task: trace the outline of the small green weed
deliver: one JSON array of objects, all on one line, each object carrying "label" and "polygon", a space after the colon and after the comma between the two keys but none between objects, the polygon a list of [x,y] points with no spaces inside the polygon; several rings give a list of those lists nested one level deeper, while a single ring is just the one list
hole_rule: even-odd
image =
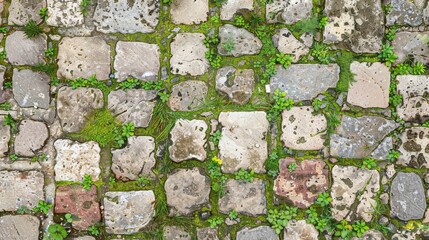
[{"label": "small green weed", "polygon": [[222,136],[222,134],[220,130],[215,130],[217,131],[213,132],[214,133],[210,135],[209,140],[211,142],[215,145],[218,145],[220,140]]},{"label": "small green weed", "polygon": [[318,61],[323,64],[327,64],[331,61],[328,60],[330,59],[329,52],[329,47],[321,43],[316,42],[313,47],[310,54]]},{"label": "small green weed", "polygon": [[292,56],[287,54],[279,53],[277,54],[276,55],[276,62],[280,64],[286,69],[292,62]]},{"label": "small green weed", "polygon": [[319,193],[317,200],[316,199],[316,204],[318,204],[322,207],[325,207],[329,205],[332,200],[332,199],[328,192],[324,192],[320,194]]},{"label": "small green weed", "polygon": [[58,224],[50,224],[47,231],[48,233],[48,239],[51,240],[62,240],[66,238],[68,234],[64,227],[62,225]]},{"label": "small green weed", "polygon": [[83,15],[86,16],[88,13],[88,8],[91,3],[91,0],[81,0],[80,8]]},{"label": "small green weed", "polygon": [[0,110],[8,111],[12,109],[12,106],[10,102],[3,102],[5,103],[0,103]]},{"label": "small green weed", "polygon": [[42,7],[39,12],[39,14],[38,12],[39,16],[44,20],[42,21],[46,21],[48,18],[48,8],[44,7]]},{"label": "small green weed", "polygon": [[235,49],[235,45],[233,40],[231,39],[229,39],[223,42],[222,43],[222,48],[228,53],[230,53]]},{"label": "small green weed", "polygon": [[272,106],[269,110],[267,117],[269,121],[271,121],[277,118],[283,110],[289,110],[294,106],[294,102],[292,99],[286,98],[286,93],[282,92],[278,89],[276,89],[273,96],[273,102]]},{"label": "small green weed", "polygon": [[297,167],[295,163],[296,162],[291,162],[288,167],[289,172],[292,173]]},{"label": "small green weed", "polygon": [[72,214],[68,213],[65,214],[65,219],[67,223],[72,223],[73,221]]},{"label": "small green weed", "polygon": [[360,238],[365,232],[369,230],[369,228],[363,220],[359,220],[352,224],[352,226],[356,236]]},{"label": "small green weed", "polygon": [[235,210],[231,210],[228,215],[229,219],[234,220],[238,218],[238,214]]},{"label": "small green weed", "polygon": [[31,20],[23,27],[24,34],[25,34],[27,38],[34,38],[38,36],[43,33],[43,31],[40,25],[38,25],[35,21]]},{"label": "small green weed", "polygon": [[159,93],[158,91],[158,95],[160,98],[161,102],[165,103],[169,100],[170,94],[168,92],[160,91]]},{"label": "small green weed", "polygon": [[366,158],[368,159],[364,159],[361,166],[362,169],[370,169],[368,170],[374,169],[377,165],[376,160],[372,158]]},{"label": "small green weed", "polygon": [[214,216],[212,217],[207,220],[210,226],[210,228],[215,228],[220,225],[224,222],[224,219],[222,217],[218,216]]},{"label": "small green weed", "polygon": [[46,215],[52,207],[52,204],[48,204],[48,203],[42,200],[39,200],[38,205],[33,208],[33,212],[38,213],[42,213]]},{"label": "small green weed", "polygon": [[268,211],[268,215],[267,220],[271,225],[274,230],[275,230],[277,234],[281,234],[280,233],[288,223],[290,220],[294,219],[297,215],[297,208],[295,207],[289,207],[287,206],[283,209],[279,210],[275,209],[271,209]]},{"label": "small green weed", "polygon": [[220,167],[222,163],[222,160],[215,156],[211,160],[208,165],[208,170],[211,181],[211,187],[214,192],[220,193],[220,195],[223,195],[224,187],[225,182],[227,181],[227,177],[221,172],[221,168]]},{"label": "small green weed", "polygon": [[0,52],[0,60],[5,60],[7,58],[7,54],[5,50],[4,50]]},{"label": "small green weed", "polygon": [[134,132],[135,128],[133,123],[126,123],[120,127],[116,128],[114,132],[115,132],[115,142],[121,147],[124,145],[129,137],[134,136]]},{"label": "small green weed", "polygon": [[267,174],[272,177],[274,178],[278,175],[279,169],[279,157],[277,152],[275,151],[270,154],[268,159],[267,162]]},{"label": "small green weed", "polygon": [[92,185],[93,185],[93,182],[91,176],[87,174],[85,174],[84,177],[82,184],[82,186],[83,186],[85,190],[90,190]]},{"label": "small green weed", "polygon": [[97,236],[96,237],[100,235],[100,231],[98,226],[94,225],[92,227],[91,225],[88,229],[88,233],[93,236]]},{"label": "small green weed", "polygon": [[8,114],[4,116],[3,126],[10,126],[10,127],[14,133],[15,132],[17,131],[17,128],[14,120],[10,114]]},{"label": "small green weed", "polygon": [[15,161],[18,160],[18,156],[15,154],[11,154],[10,156],[9,154],[9,158],[11,161]]},{"label": "small green weed", "polygon": [[253,169],[249,171],[244,169],[241,169],[235,173],[235,179],[238,180],[243,180],[247,182],[253,182],[254,178],[254,171]]},{"label": "small green weed", "polygon": [[97,80],[95,74],[87,79],[81,78],[77,78],[73,80],[70,81],[70,86],[74,89],[81,87],[98,88],[102,90],[106,89],[106,85],[101,81],[99,81]]},{"label": "small green weed", "polygon": [[388,161],[393,162],[397,160],[400,156],[400,152],[396,150],[392,149],[391,149],[388,154],[386,158]]},{"label": "small green weed", "polygon": [[387,44],[383,44],[382,47],[381,51],[378,56],[379,60],[384,62],[387,66],[391,66],[395,61],[397,58],[393,51],[394,50],[392,46],[391,47],[389,43],[385,43]]}]

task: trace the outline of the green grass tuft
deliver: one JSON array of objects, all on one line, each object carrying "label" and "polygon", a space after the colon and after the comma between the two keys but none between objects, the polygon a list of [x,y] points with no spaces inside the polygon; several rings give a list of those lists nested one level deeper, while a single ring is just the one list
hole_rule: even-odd
[{"label": "green grass tuft", "polygon": [[350,65],[353,61],[353,54],[350,52],[345,51],[341,51],[341,53],[337,58],[337,62],[340,67],[339,82],[338,80],[337,86],[337,90],[341,92],[347,92],[351,83],[354,81],[354,76],[350,69]]}]

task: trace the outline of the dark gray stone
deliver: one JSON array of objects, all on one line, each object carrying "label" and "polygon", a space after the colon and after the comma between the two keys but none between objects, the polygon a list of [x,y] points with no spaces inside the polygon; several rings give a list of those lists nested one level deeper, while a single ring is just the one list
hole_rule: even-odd
[{"label": "dark gray stone", "polygon": [[422,24],[423,20],[423,14],[422,9],[417,6],[414,2],[407,0],[391,0],[390,2],[392,9],[390,13],[386,17],[386,25],[389,26],[396,24],[401,25],[418,26]]},{"label": "dark gray stone", "polygon": [[38,64],[44,64],[45,62],[44,58],[47,47],[47,38],[45,34],[42,34],[33,38],[28,38],[23,31],[16,31],[6,37],[5,50],[7,54],[7,59],[12,65],[16,65],[20,66],[25,65],[30,65],[34,66]]}]

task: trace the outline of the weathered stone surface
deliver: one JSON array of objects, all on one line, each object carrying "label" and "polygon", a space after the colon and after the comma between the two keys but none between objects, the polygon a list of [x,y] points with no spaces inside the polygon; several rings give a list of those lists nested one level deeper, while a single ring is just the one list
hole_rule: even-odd
[{"label": "weathered stone surface", "polygon": [[23,120],[19,126],[19,130],[14,142],[15,154],[22,156],[28,157],[35,156],[38,150],[40,150],[44,145],[49,136],[49,132],[48,129],[44,123],[30,120]]},{"label": "weathered stone surface", "polygon": [[39,13],[40,9],[46,7],[46,0],[12,0],[9,10],[8,25],[18,25],[22,26],[27,24],[31,20],[38,23],[42,21],[41,16],[37,13]]},{"label": "weathered stone surface", "polygon": [[216,90],[227,95],[233,102],[239,104],[243,104],[247,103],[250,99],[252,95],[255,82],[254,77],[254,73],[253,69],[237,69],[229,66],[221,68],[217,71],[216,80]]},{"label": "weathered stone surface", "polygon": [[429,47],[427,44],[428,40],[427,39],[429,32],[397,32],[395,38],[392,42],[392,46],[394,47],[394,54],[398,57],[394,63],[400,63],[405,61],[411,56],[416,61],[420,62],[425,63],[429,62]]},{"label": "weathered stone surface", "polygon": [[170,7],[170,13],[173,23],[178,24],[185,24],[189,25],[196,24],[207,21],[207,18],[209,10],[209,0],[174,0]]},{"label": "weathered stone surface", "polygon": [[203,170],[196,167],[192,169],[179,169],[168,176],[164,186],[167,198],[167,203],[170,207],[173,214],[180,215],[188,215],[192,213],[196,210],[205,205],[209,205],[210,183],[210,178],[202,174]]},{"label": "weathered stone surface", "polygon": [[157,80],[159,68],[160,68],[160,51],[158,45],[154,44],[150,44],[142,42],[127,42],[119,41],[116,46],[116,52],[114,64],[115,72],[115,77],[119,80],[117,81],[122,81],[130,77],[131,77],[143,80]]},{"label": "weathered stone surface", "polygon": [[84,78],[88,78],[94,75],[100,80],[105,80],[109,78],[110,70],[110,46],[100,37],[76,37],[72,38],[66,37],[59,43],[58,58],[58,67],[57,76],[60,78],[73,79],[81,77]]},{"label": "weathered stone surface", "polygon": [[3,84],[6,70],[6,66],[0,65],[0,90],[3,90]]},{"label": "weathered stone surface", "polygon": [[429,168],[429,152],[426,150],[429,149],[429,128],[423,127],[412,127],[403,131],[400,136],[401,142],[399,149],[401,154],[398,158],[396,163],[402,165],[417,168]]},{"label": "weathered stone surface", "polygon": [[254,179],[253,182],[248,182],[241,180],[229,179],[225,184],[224,189],[225,193],[219,200],[219,210],[221,213],[228,214],[231,210],[235,210],[238,213],[246,215],[255,216],[263,214],[266,214],[267,210],[266,207],[265,186],[265,182],[260,179]]},{"label": "weathered stone surface", "polygon": [[47,24],[52,26],[59,27],[71,27],[83,24],[84,21],[84,17],[82,13],[80,4],[82,0],[74,1],[76,0],[47,0],[47,6],[49,14],[48,15]]},{"label": "weathered stone surface", "polygon": [[58,92],[57,107],[58,111],[57,111],[61,124],[63,131],[68,132],[77,132],[81,130],[84,126],[87,119],[95,110],[103,107],[104,103],[103,94],[101,90],[92,88],[83,88],[73,89],[70,87],[61,87]]},{"label": "weathered stone surface", "polygon": [[350,66],[351,73],[354,74],[353,81],[350,86],[347,97],[347,101],[352,104],[358,106],[365,108],[384,108],[388,107],[389,103],[390,70],[387,66],[379,62],[373,63],[358,62],[354,61]]},{"label": "weathered stone surface", "polygon": [[28,215],[5,215],[0,218],[0,239],[27,240],[35,240],[39,239],[39,226],[40,222],[38,218],[34,216]]},{"label": "weathered stone surface", "polygon": [[14,68],[12,81],[14,98],[21,107],[31,107],[47,109],[50,107],[50,77],[46,73],[36,72],[26,69],[20,70]]},{"label": "weathered stone surface", "polygon": [[163,230],[163,234],[164,240],[191,240],[191,235],[182,228],[181,227],[173,226],[165,226]]},{"label": "weathered stone surface", "polygon": [[242,229],[237,232],[236,240],[258,240],[262,239],[267,240],[279,240],[279,238],[275,231],[275,230],[268,226],[261,226],[253,228],[246,227]]},{"label": "weathered stone surface", "polygon": [[393,180],[390,195],[391,215],[400,219],[406,221],[414,219],[419,219],[423,218],[426,208],[426,203],[425,190],[424,190],[421,178],[415,173],[409,173],[399,172]]},{"label": "weathered stone surface", "polygon": [[193,76],[201,75],[208,71],[209,65],[208,61],[205,57],[205,53],[209,49],[202,43],[205,38],[204,34],[198,33],[179,33],[173,40],[170,45],[171,49],[170,68],[171,73],[175,74],[184,75],[189,74]]},{"label": "weathered stone surface", "polygon": [[319,233],[313,225],[308,223],[307,224],[305,220],[290,220],[286,226],[284,231],[284,235],[283,239],[294,239],[299,240],[297,239],[314,240],[318,240],[318,237]]},{"label": "weathered stone surface", "polygon": [[363,158],[368,157],[384,138],[387,135],[400,125],[392,121],[376,116],[366,116],[354,118],[347,116],[343,116],[341,124],[337,129],[335,134],[331,134],[330,142],[331,150],[331,155],[346,158]]},{"label": "weathered stone surface", "polygon": [[100,149],[99,144],[93,141],[82,143],[65,139],[60,139],[55,141],[54,146],[57,154],[56,157],[56,163],[54,168],[55,172],[55,181],[67,181],[82,182],[84,178],[84,175],[90,175],[93,181],[97,181],[101,171],[99,167],[100,157]]},{"label": "weathered stone surface", "polygon": [[361,238],[355,237],[351,238],[351,240],[386,240],[386,239],[383,234],[379,231],[378,230],[370,229],[363,233]]},{"label": "weathered stone surface", "polygon": [[396,78],[398,82],[397,87],[397,92],[401,95],[403,99],[402,104],[397,105],[397,110],[398,114],[403,120],[408,121],[418,122],[422,123],[429,120],[429,105],[428,101],[429,83],[429,76],[402,75]]},{"label": "weathered stone surface", "polygon": [[200,109],[205,102],[208,91],[208,87],[205,82],[201,81],[189,80],[177,84],[172,87],[172,91],[169,98],[168,105],[172,111],[194,111]]},{"label": "weathered stone surface", "polygon": [[222,171],[226,173],[232,173],[242,168],[245,169],[251,169],[258,173],[264,173],[265,171],[264,163],[267,158],[267,146],[266,135],[268,131],[269,124],[266,118],[266,112],[221,112],[219,116],[219,121],[222,126],[222,137],[219,142],[219,158],[223,160]]},{"label": "weathered stone surface", "polygon": [[250,11],[254,11],[253,4],[253,0],[229,0],[222,4],[220,12],[220,19],[223,20],[231,20],[237,12],[246,10]]},{"label": "weathered stone surface", "polygon": [[44,176],[42,172],[36,171],[0,171],[0,211],[16,211],[19,207],[24,206],[31,210],[38,205],[39,200],[44,200],[44,195],[43,191],[44,183]]},{"label": "weathered stone surface", "polygon": [[151,1],[147,0],[142,1],[116,0],[98,0],[98,3],[94,13],[94,21],[98,31],[105,33],[111,33],[115,32],[126,33],[147,33],[154,32],[155,28],[159,21],[159,15],[160,1],[158,0]]},{"label": "weathered stone surface", "polygon": [[41,121],[46,123],[49,125],[53,123],[56,118],[56,112],[57,112],[55,99],[51,99],[50,105],[48,109],[36,108],[21,108],[20,111],[24,117],[35,121]]},{"label": "weathered stone surface", "polygon": [[386,15],[386,25],[389,26],[396,24],[401,25],[419,26],[423,22],[422,15],[422,9],[418,7],[416,3],[406,0],[391,0],[390,2],[392,9],[388,15]]},{"label": "weathered stone surface", "polygon": [[147,127],[149,124],[152,117],[153,109],[156,104],[157,91],[138,89],[131,89],[129,90],[119,90],[110,92],[108,96],[108,108],[113,114],[117,120],[123,123],[133,123],[135,127]]},{"label": "weathered stone surface", "polygon": [[101,215],[100,210],[99,203],[97,199],[97,188],[93,185],[90,190],[86,190],[80,185],[69,185],[65,186],[61,186],[56,189],[55,202],[55,213],[63,214],[68,213],[72,214],[72,216],[76,216],[78,218],[73,220],[72,225],[74,229],[81,230],[85,230],[89,227],[93,225],[101,220]]},{"label": "weathered stone surface", "polygon": [[32,38],[27,38],[23,31],[16,31],[6,37],[5,48],[6,53],[7,51],[7,59],[12,65],[16,65],[20,66],[25,65],[30,65],[34,66],[38,64],[44,64],[45,62],[44,58],[47,47],[47,38],[45,34],[42,34],[36,37]]},{"label": "weathered stone surface", "polygon": [[275,36],[274,34],[273,39],[274,44],[281,53],[294,55],[292,62],[297,62],[300,58],[309,53],[310,48],[313,42],[313,35],[309,33],[306,33],[301,36],[299,40],[293,36],[293,35],[287,28],[277,29]]},{"label": "weathered stone surface", "polygon": [[379,184],[380,178],[379,173],[375,170],[370,170],[362,169],[352,166],[340,166],[336,165],[332,170],[333,185],[331,190],[332,202],[332,215],[337,220],[347,219],[345,220],[350,221],[357,219],[362,219],[368,223],[372,218],[373,208],[375,208],[377,204],[375,199],[380,188]]},{"label": "weathered stone surface", "polygon": [[287,97],[291,98],[295,101],[311,100],[319,94],[324,92],[330,88],[335,88],[339,78],[340,67],[336,64],[323,65],[317,64],[294,64],[285,69],[279,65],[276,67],[277,73],[271,77],[270,85],[271,83],[271,92],[274,92],[275,89],[279,89],[283,92],[287,92]]},{"label": "weathered stone surface", "polygon": [[81,236],[83,237],[78,237],[72,239],[74,240],[96,240],[96,238],[92,236]]},{"label": "weathered stone surface", "polygon": [[[384,36],[384,16],[381,5],[381,1],[354,0],[338,2],[337,0],[327,0],[325,6],[325,13],[328,18],[328,22],[324,29],[324,42],[329,44],[333,43],[337,48],[350,49],[357,53],[378,53],[381,48],[383,36]],[[371,8],[371,12],[367,10]]]},{"label": "weathered stone surface", "polygon": [[[329,187],[329,175],[328,177],[329,170],[325,163],[321,160],[311,160],[297,161],[292,158],[287,158],[279,161],[279,174],[274,183],[274,191],[276,195],[284,197],[295,206],[302,208],[307,208],[315,202],[319,194],[325,192]],[[288,168],[291,163],[296,164],[296,169],[291,173]]]},{"label": "weathered stone surface", "polygon": [[198,228],[197,231],[197,239],[200,240],[219,240],[218,236],[217,235],[217,229],[211,228]]},{"label": "weathered stone surface", "polygon": [[[253,34],[243,28],[238,28],[230,24],[225,24],[219,28],[219,34],[220,42],[218,46],[218,50],[219,54],[226,56],[232,56],[236,57],[246,55],[251,55],[258,54],[262,46],[262,42]],[[232,50],[225,49],[225,45],[231,45],[233,46]]]},{"label": "weathered stone surface", "polygon": [[299,150],[318,150],[324,148],[324,139],[326,131],[327,125],[326,117],[322,114],[313,115],[314,109],[311,107],[294,107],[288,111],[286,110],[282,112],[282,134],[281,139],[286,147]]},{"label": "weathered stone surface", "polygon": [[11,135],[10,126],[8,125],[3,124],[4,120],[5,120],[3,115],[0,115],[0,157],[4,157],[9,150],[9,143]]},{"label": "weathered stone surface", "polygon": [[386,137],[371,154],[370,157],[375,159],[382,160],[386,160],[390,150],[393,149],[393,142],[392,137]]},{"label": "weathered stone surface", "polygon": [[152,170],[156,163],[155,154],[155,142],[153,137],[147,136],[132,136],[127,139],[128,144],[125,148],[112,150],[112,170],[115,174],[117,179],[119,179],[123,181],[136,180],[141,176],[154,176]]},{"label": "weathered stone surface", "polygon": [[313,5],[313,0],[275,0],[266,4],[266,19],[268,23],[274,23],[279,22],[287,24],[292,24],[298,21],[310,18]]},{"label": "weathered stone surface", "polygon": [[202,120],[192,120],[178,119],[170,133],[171,135],[172,144],[169,148],[169,152],[171,160],[175,162],[181,162],[187,160],[196,159],[200,161],[204,161],[208,155],[205,150],[206,144],[206,132],[208,128],[207,124]]},{"label": "weathered stone surface", "polygon": [[137,232],[148,224],[155,215],[155,198],[154,193],[151,189],[147,191],[112,192],[107,192],[104,199],[104,213],[106,229],[106,232],[110,234],[131,234]]}]

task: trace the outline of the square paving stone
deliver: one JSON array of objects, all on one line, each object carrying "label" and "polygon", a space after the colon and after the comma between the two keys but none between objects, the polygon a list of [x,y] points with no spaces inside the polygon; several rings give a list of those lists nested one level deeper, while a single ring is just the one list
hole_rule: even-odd
[{"label": "square paving stone", "polygon": [[31,157],[37,155],[37,151],[39,151],[45,144],[49,136],[49,131],[47,127],[44,123],[36,121],[30,120],[22,120],[19,125],[19,130],[16,136],[14,143],[15,153],[19,156]]},{"label": "square paving stone", "polygon": [[171,73],[175,74],[184,75],[190,74],[192,76],[202,75],[207,72],[209,67],[209,63],[204,54],[209,50],[203,43],[204,38],[205,40],[205,35],[200,33],[179,33],[173,40],[170,45],[171,49],[170,67]]},{"label": "square paving stone", "polygon": [[0,239],[19,240],[39,240],[39,228],[40,222],[38,218],[34,216],[28,215],[5,215],[0,218]]},{"label": "square paving stone", "polygon": [[209,10],[209,0],[174,0],[170,6],[170,12],[173,23],[178,24],[185,24],[189,25],[196,24],[207,21],[207,18]]},{"label": "square paving stone", "polygon": [[50,77],[46,73],[40,72],[35,72],[31,70],[25,69],[21,70],[17,69],[14,69],[12,78],[13,90],[14,97],[20,107],[32,107],[46,109],[50,108]]},{"label": "square paving stone", "polygon": [[42,20],[41,16],[38,14],[41,8],[46,7],[46,0],[12,0],[9,9],[8,25],[18,25],[22,26],[27,24],[31,20],[37,23],[41,22]]},{"label": "square paving stone", "polygon": [[168,105],[172,111],[194,111],[198,110],[202,108],[206,102],[206,98],[208,93],[208,87],[206,83],[202,81],[188,80],[174,85],[168,101]]},{"label": "square paving stone", "polygon": [[71,27],[83,24],[84,20],[84,16],[83,16],[80,4],[84,0],[47,0],[48,15],[47,24],[51,26],[60,27]]},{"label": "square paving stone", "polygon": [[397,87],[397,92],[401,95],[403,100],[401,105],[400,103],[396,108],[398,114],[403,120],[408,121],[423,123],[429,120],[429,102],[428,102],[429,76],[402,75],[396,77],[398,82]]},{"label": "square paving stone", "polygon": [[202,120],[192,120],[178,119],[170,133],[171,135],[172,145],[169,147],[170,159],[176,162],[181,162],[187,160],[196,159],[203,162],[206,158],[207,154],[205,149],[206,145],[206,132],[208,128],[207,124]]},{"label": "square paving stone", "polygon": [[42,34],[36,37],[32,38],[28,38],[23,31],[16,31],[6,37],[5,49],[7,56],[7,60],[13,65],[21,66],[24,65],[29,65],[34,66],[40,64],[44,64],[45,62],[44,58],[47,47],[47,38],[45,34]]}]

